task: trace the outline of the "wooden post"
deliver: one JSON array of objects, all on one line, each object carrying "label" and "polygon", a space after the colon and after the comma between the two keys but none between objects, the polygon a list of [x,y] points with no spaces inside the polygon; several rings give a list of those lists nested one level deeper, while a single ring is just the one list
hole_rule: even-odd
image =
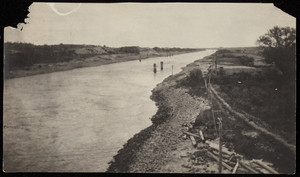
[{"label": "wooden post", "polygon": [[222,171],[222,119],[220,118],[218,118],[219,122],[219,172],[221,175]]},{"label": "wooden post", "polygon": [[163,70],[163,61],[160,62],[161,66],[161,70]]},{"label": "wooden post", "polygon": [[158,72],[157,71],[156,68],[156,64],[154,63],[153,65],[154,69],[154,73]]},{"label": "wooden post", "polygon": [[205,84],[207,95],[207,100],[210,100],[210,94],[207,83],[207,77],[204,78]]},{"label": "wooden post", "polygon": [[215,56],[215,68],[217,74],[217,56]]},{"label": "wooden post", "polygon": [[216,122],[213,109],[211,107],[213,120],[214,123],[215,133],[214,133],[217,137],[217,134],[218,130],[217,132]]},{"label": "wooden post", "polygon": [[199,133],[201,140],[204,141],[205,140],[203,134],[201,130],[200,129]]},{"label": "wooden post", "polygon": [[210,88],[210,76],[209,78],[208,89],[209,93],[208,91],[209,95],[210,103],[212,115],[214,124],[215,132],[214,134],[217,135],[217,130],[215,117],[213,109],[212,94]]}]

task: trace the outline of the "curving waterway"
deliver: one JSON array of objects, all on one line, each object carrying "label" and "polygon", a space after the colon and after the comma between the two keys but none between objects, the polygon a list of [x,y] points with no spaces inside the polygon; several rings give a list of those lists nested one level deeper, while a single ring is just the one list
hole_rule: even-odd
[{"label": "curving waterway", "polygon": [[[4,171],[9,172],[105,172],[109,164],[107,164],[128,139],[143,129],[151,125],[150,118],[156,113],[157,109],[154,102],[150,99],[151,91],[156,85],[172,74],[172,65],[174,74],[179,72],[181,68],[194,61],[208,55],[212,54],[215,50],[208,50],[199,52],[184,54],[168,57],[149,58],[141,61],[132,61],[99,66],[76,69],[68,71],[57,72],[7,80],[4,84],[3,127],[3,151]],[[153,74],[153,62],[157,65],[157,73]],[[164,70],[160,71],[160,61],[164,61]]]}]

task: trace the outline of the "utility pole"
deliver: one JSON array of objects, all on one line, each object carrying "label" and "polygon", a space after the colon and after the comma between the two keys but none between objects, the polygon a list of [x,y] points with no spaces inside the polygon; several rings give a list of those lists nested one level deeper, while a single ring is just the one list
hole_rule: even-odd
[{"label": "utility pole", "polygon": [[218,117],[219,125],[219,172],[221,175],[222,171],[222,118],[220,117]]},{"label": "utility pole", "polygon": [[215,68],[217,74],[217,56],[215,56]]}]

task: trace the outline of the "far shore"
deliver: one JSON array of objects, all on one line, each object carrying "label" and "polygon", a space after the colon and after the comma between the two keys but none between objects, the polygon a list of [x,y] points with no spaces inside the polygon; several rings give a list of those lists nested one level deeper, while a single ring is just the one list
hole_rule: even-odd
[{"label": "far shore", "polygon": [[[65,71],[74,69],[78,68],[89,67],[105,65],[110,64],[130,61],[137,60],[142,60],[150,58],[168,56],[168,53],[164,52],[162,52],[157,55],[157,54],[144,55],[134,54],[120,54],[102,55],[98,55],[83,59],[79,60],[71,60],[67,62],[48,63],[46,64],[43,63],[35,64],[33,66],[22,68],[24,69],[16,69],[8,73],[4,73],[4,78],[6,79],[10,79],[23,77],[41,74],[43,74],[61,71]],[[203,50],[203,49],[194,51],[177,51],[172,53],[172,55],[177,55],[186,53],[197,52]]]}]

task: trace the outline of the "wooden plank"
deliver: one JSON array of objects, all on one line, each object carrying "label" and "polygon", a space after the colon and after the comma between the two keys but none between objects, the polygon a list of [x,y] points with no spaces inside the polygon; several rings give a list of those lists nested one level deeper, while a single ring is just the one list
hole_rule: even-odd
[{"label": "wooden plank", "polygon": [[196,146],[197,144],[193,136],[190,136],[191,141],[193,146]]},{"label": "wooden plank", "polygon": [[243,167],[250,171],[251,172],[255,174],[258,174],[258,172],[252,168],[240,161],[239,160],[239,164]]},{"label": "wooden plank", "polygon": [[[223,158],[229,162],[231,161],[229,161],[230,157],[230,156],[224,153],[222,153]],[[219,155],[219,151],[218,151],[214,149],[213,149],[212,153],[216,155]]]},{"label": "wooden plank", "polygon": [[259,167],[255,168],[257,170],[262,174],[270,174],[270,172],[263,168],[257,168]]},{"label": "wooden plank", "polygon": [[185,131],[183,131],[183,133],[188,135],[191,136],[197,137],[200,138],[198,135]]},{"label": "wooden plank", "polygon": [[272,173],[273,174],[280,174],[278,172],[266,165],[261,161],[257,160],[253,160],[254,162],[264,168],[268,171]]},{"label": "wooden plank", "polygon": [[201,130],[199,132],[200,138],[203,142],[205,140],[203,134]]},{"label": "wooden plank", "polygon": [[[207,154],[217,161],[219,161],[219,158],[213,154],[211,152],[207,151]],[[231,167],[227,164],[224,162],[222,162],[222,165],[228,169],[230,172],[232,169],[232,167]]]},{"label": "wooden plank", "polygon": [[[216,144],[209,141],[206,141],[207,144],[212,148],[218,151],[219,151],[219,144]],[[224,148],[222,152],[227,154],[227,155],[231,156],[234,152],[231,152],[225,149]]]},{"label": "wooden plank", "polygon": [[232,174],[235,174],[239,165],[239,164],[238,160],[237,162],[233,169]]}]

